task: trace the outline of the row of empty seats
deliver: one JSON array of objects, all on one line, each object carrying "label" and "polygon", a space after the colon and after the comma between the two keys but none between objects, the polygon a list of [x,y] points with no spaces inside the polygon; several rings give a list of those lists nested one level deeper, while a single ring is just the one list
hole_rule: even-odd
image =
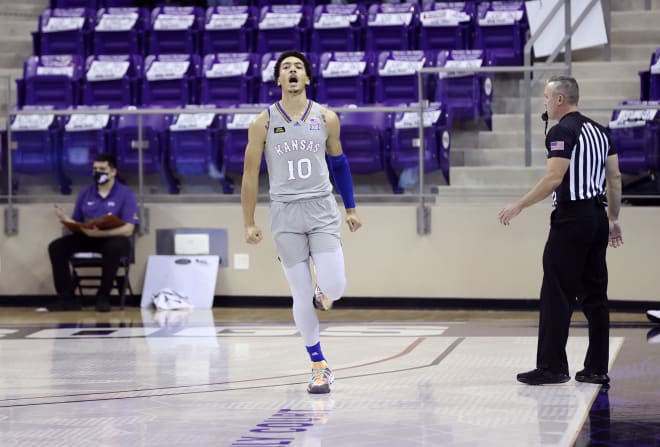
[{"label": "row of empty seats", "polygon": [[625,174],[632,176],[635,180],[624,185],[624,191],[645,191],[644,184],[655,177],[660,171],[660,110],[651,107],[660,105],[660,47],[651,55],[649,69],[639,72],[640,86],[640,101],[622,101],[621,106],[635,106],[640,108],[635,110],[627,109],[617,109],[613,111],[609,125],[610,133],[618,151],[621,171]]},{"label": "row of empty seats", "polygon": [[610,133],[619,155],[620,170],[624,173],[637,176],[652,173],[660,172],[660,110],[652,108],[643,109],[644,106],[660,106],[660,100],[655,101],[625,101],[620,104],[627,106],[638,106],[643,108],[636,110],[628,110],[622,109],[614,110],[609,125]]},{"label": "row of empty seats", "polygon": [[432,2],[421,6],[415,3],[391,4],[374,4],[367,9],[364,4],[307,6],[299,4],[263,6],[259,9],[251,6],[218,6],[209,8],[160,6],[150,11],[144,8],[67,8],[47,9],[40,16],[38,29],[33,35],[35,55],[51,55],[74,54],[85,56],[92,54],[208,54],[222,52],[275,52],[293,49],[318,53],[329,51],[356,51],[470,49],[489,49],[496,65],[521,65],[528,26],[523,1],[493,2]]},{"label": "row of empty seats", "polygon": [[[52,114],[25,114],[14,116],[11,125],[11,161],[13,172],[18,175],[13,186],[17,193],[19,175],[55,175],[61,192],[67,194],[71,192],[71,176],[89,174],[96,153],[114,153],[117,157],[119,171],[125,174],[139,173],[139,148],[142,153],[142,174],[160,174],[166,182],[170,193],[179,193],[181,180],[191,176],[209,176],[220,181],[225,192],[233,192],[233,187],[230,175],[242,173],[244,152],[247,141],[247,128],[257,113],[246,111],[240,113],[240,109],[255,108],[264,109],[268,104],[246,104],[240,106],[235,114],[224,115],[196,112],[191,109],[175,115],[149,114],[143,116],[143,144],[138,143],[138,115],[111,115],[102,109],[96,114],[85,113],[84,109],[67,116],[56,116]],[[341,112],[340,117],[342,124],[342,143],[355,175],[385,172],[395,192],[401,192],[397,178],[403,170],[418,166],[418,148],[413,146],[413,139],[418,137],[418,116],[417,112],[381,113]],[[440,170],[449,181],[449,166],[450,136],[448,127],[449,113],[446,107],[438,103],[433,103],[424,111],[425,141],[425,169],[430,172]],[[2,150],[6,157],[6,144]]]},{"label": "row of empty seats", "polygon": [[[19,175],[55,173],[62,193],[70,193],[72,175],[85,174],[96,152],[112,152],[119,156],[121,171],[131,174],[138,171],[137,117],[133,115],[85,114],[86,107],[188,107],[192,104],[225,107],[255,107],[254,102],[271,103],[279,98],[279,90],[271,76],[275,60],[282,49],[313,50],[307,54],[313,65],[314,82],[308,93],[318,101],[329,105],[372,104],[398,105],[417,100],[417,72],[420,68],[438,66],[461,69],[499,64],[520,64],[527,24],[522,1],[457,3],[320,5],[314,8],[314,2],[291,2],[287,5],[262,5],[200,8],[159,6],[150,11],[125,0],[51,0],[51,8],[42,14],[34,39],[35,55],[26,61],[23,79],[18,81],[18,106],[24,109],[34,107],[77,108],[73,117],[21,116],[12,117],[12,169]],[[142,172],[162,175],[171,193],[179,192],[181,178],[204,175],[220,180],[226,193],[233,190],[229,174],[241,172],[250,114],[215,115],[182,113],[175,115],[145,115],[143,125]],[[418,149],[412,146],[418,132],[415,113],[354,113],[341,113],[343,145],[356,174],[385,172],[395,192],[400,192],[398,178],[402,171],[418,166]],[[425,114],[425,170],[440,170],[449,182],[449,134],[452,119],[482,119],[491,127],[492,74],[456,72],[424,76],[426,98],[435,101]],[[465,50],[473,45],[488,49]],[[406,51],[418,47],[428,51]]]},{"label": "row of empty seats", "polygon": [[[80,56],[56,56],[30,57],[25,65],[24,79],[18,81],[18,102],[19,107],[49,105],[58,108],[66,108],[78,105],[120,107],[132,105],[141,106],[181,107],[190,104],[225,107],[243,103],[272,103],[281,95],[272,74],[278,53],[268,53],[261,56],[249,53],[207,54],[202,61],[197,55],[151,55],[144,60],[139,56],[89,56],[83,68]],[[331,105],[396,104],[418,100],[417,72],[422,68],[435,66],[456,69],[492,66],[492,60],[486,50],[452,50],[433,53],[420,51],[389,51],[376,54],[369,52],[328,52],[320,55],[310,54],[314,82],[309,92],[318,102]],[[493,75],[484,73],[442,73],[424,76],[425,98],[446,104],[456,119],[463,120],[483,119],[490,129],[492,113]]]}]

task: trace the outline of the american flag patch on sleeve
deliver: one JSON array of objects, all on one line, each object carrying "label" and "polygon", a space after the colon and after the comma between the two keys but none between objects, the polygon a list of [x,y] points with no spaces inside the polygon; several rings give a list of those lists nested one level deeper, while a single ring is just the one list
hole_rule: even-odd
[{"label": "american flag patch on sleeve", "polygon": [[564,149],[564,141],[552,141],[550,144],[550,150],[559,151],[563,151]]}]

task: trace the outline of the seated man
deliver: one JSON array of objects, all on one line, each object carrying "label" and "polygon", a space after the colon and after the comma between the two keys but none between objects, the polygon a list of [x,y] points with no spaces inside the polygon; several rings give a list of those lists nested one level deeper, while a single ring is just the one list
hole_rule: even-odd
[{"label": "seated man", "polygon": [[[100,312],[109,312],[111,308],[109,300],[109,294],[122,258],[130,255],[130,239],[138,222],[138,206],[136,198],[130,188],[117,181],[116,157],[109,154],[98,154],[93,163],[94,184],[87,187],[81,191],[77,198],[72,218],[67,217],[60,208],[55,207],[55,214],[65,226],[75,229],[73,233],[59,238],[50,243],[49,252],[55,288],[59,299],[47,308],[50,310],[81,310],[81,301],[74,296],[74,286],[69,265],[70,257],[77,252],[97,252],[102,254],[102,276],[100,286],[97,293],[96,310]],[[88,222],[110,214],[117,217],[118,226],[108,229],[100,229],[95,226],[80,226],[76,228],[76,224]]]}]

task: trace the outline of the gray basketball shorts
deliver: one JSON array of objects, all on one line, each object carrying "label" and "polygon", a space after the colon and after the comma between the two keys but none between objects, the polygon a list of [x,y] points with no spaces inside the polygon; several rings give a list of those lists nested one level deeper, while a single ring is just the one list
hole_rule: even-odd
[{"label": "gray basketball shorts", "polygon": [[271,230],[279,257],[285,267],[289,267],[301,262],[307,261],[312,253],[333,251],[341,247],[340,234],[341,217],[334,195],[329,195],[324,197],[305,199],[289,202],[281,202],[273,201],[270,205],[270,222]]}]

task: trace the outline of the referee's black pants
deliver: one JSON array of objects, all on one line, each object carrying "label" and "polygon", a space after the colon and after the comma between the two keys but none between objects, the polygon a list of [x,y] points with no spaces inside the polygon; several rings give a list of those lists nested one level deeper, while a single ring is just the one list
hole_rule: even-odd
[{"label": "referee's black pants", "polygon": [[61,297],[68,297],[73,295],[73,284],[69,261],[72,255],[77,252],[97,252],[102,254],[102,268],[100,285],[96,295],[108,296],[112,288],[121,259],[130,255],[130,238],[123,236],[102,237],[96,238],[76,233],[61,237],[51,242],[48,248],[52,269],[54,283],[56,291]]},{"label": "referee's black pants", "polygon": [[585,368],[596,373],[607,373],[609,349],[609,314],[607,300],[608,275],[606,261],[606,254],[609,232],[609,223],[604,207],[594,199],[559,204],[551,214],[549,235],[543,254],[543,267],[544,273],[540,296],[540,311],[537,356],[537,367],[560,373],[569,374],[566,348],[572,311],[577,301],[581,301],[583,311],[588,321],[589,330],[589,344],[584,364]]}]

